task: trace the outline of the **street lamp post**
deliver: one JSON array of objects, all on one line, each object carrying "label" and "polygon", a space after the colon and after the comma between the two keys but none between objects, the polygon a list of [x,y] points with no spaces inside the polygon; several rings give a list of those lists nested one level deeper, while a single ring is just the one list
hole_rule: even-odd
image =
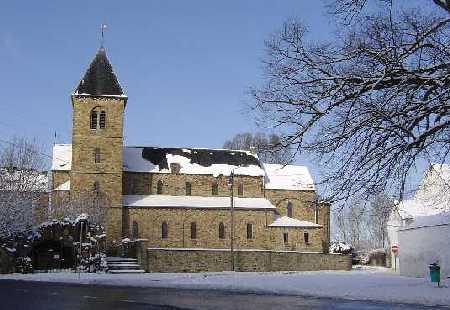
[{"label": "street lamp post", "polygon": [[229,177],[228,182],[228,186],[230,190],[230,211],[231,219],[230,238],[230,247],[231,263],[231,267],[232,271],[235,271],[234,250],[234,170],[232,170]]},{"label": "street lamp post", "polygon": [[78,276],[80,279],[80,271],[82,256],[82,250],[83,228],[83,224],[87,225],[87,219],[84,217],[83,217],[79,220],[80,226],[80,234],[79,241],[80,245],[79,250],[79,255],[78,272]]}]

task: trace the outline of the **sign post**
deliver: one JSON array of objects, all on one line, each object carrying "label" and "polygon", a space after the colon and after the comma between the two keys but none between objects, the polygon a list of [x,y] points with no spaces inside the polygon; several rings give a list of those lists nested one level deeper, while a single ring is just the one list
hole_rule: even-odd
[{"label": "sign post", "polygon": [[396,264],[397,266],[397,258],[399,250],[399,246],[397,245],[392,245],[391,248],[391,250],[394,256],[394,270],[395,272],[397,268]]}]

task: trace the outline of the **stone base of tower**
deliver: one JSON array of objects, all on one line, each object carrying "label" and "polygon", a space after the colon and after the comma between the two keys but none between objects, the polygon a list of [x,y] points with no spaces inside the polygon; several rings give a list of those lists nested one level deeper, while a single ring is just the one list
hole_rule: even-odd
[{"label": "stone base of tower", "polygon": [[122,224],[123,208],[119,207],[111,207],[108,211],[108,218],[106,230],[107,234],[107,246],[109,251],[115,245],[120,244],[123,236],[122,228]]}]

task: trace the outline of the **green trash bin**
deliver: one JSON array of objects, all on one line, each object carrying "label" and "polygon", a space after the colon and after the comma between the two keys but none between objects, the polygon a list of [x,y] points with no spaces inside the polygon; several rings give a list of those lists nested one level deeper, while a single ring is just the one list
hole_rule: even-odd
[{"label": "green trash bin", "polygon": [[434,263],[429,265],[430,272],[430,276],[431,282],[437,282],[439,287],[440,279],[440,266],[436,263]]}]

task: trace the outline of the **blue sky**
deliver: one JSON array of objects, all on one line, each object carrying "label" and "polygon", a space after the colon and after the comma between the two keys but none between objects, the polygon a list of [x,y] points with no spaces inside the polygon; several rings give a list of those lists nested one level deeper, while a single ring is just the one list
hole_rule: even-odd
[{"label": "blue sky", "polygon": [[83,74],[99,46],[100,23],[106,23],[105,46],[116,73],[129,98],[125,116],[125,130],[126,144],[213,147],[221,147],[224,141],[240,131],[255,131],[254,120],[243,112],[247,89],[261,80],[261,59],[264,54],[264,40],[289,17],[296,16],[327,33],[328,25],[322,2],[290,1],[258,1],[131,1],[126,3],[122,1],[10,1],[2,3],[0,25],[0,83],[2,92],[0,127],[3,136],[9,137],[14,135],[38,138],[48,152],[53,141],[53,132],[57,131],[59,143],[70,142],[71,118],[70,94]]},{"label": "blue sky", "polygon": [[[107,23],[105,45],[110,59],[121,83],[129,98],[125,114],[125,144],[130,145],[221,147],[225,140],[240,132],[257,130],[252,117],[245,112],[246,92],[250,86],[259,84],[262,79],[261,59],[264,55],[264,41],[288,19],[294,17],[303,21],[314,31],[312,38],[319,40],[328,39],[334,31],[323,2],[290,0],[277,1],[255,0],[201,1],[150,0],[148,1],[3,1],[0,7],[0,81],[1,101],[0,136],[10,139],[13,135],[37,139],[46,153],[50,153],[56,130],[58,143],[71,143],[71,112],[70,95],[92,59],[100,43],[100,24]],[[314,164],[306,162],[314,170]]]}]

